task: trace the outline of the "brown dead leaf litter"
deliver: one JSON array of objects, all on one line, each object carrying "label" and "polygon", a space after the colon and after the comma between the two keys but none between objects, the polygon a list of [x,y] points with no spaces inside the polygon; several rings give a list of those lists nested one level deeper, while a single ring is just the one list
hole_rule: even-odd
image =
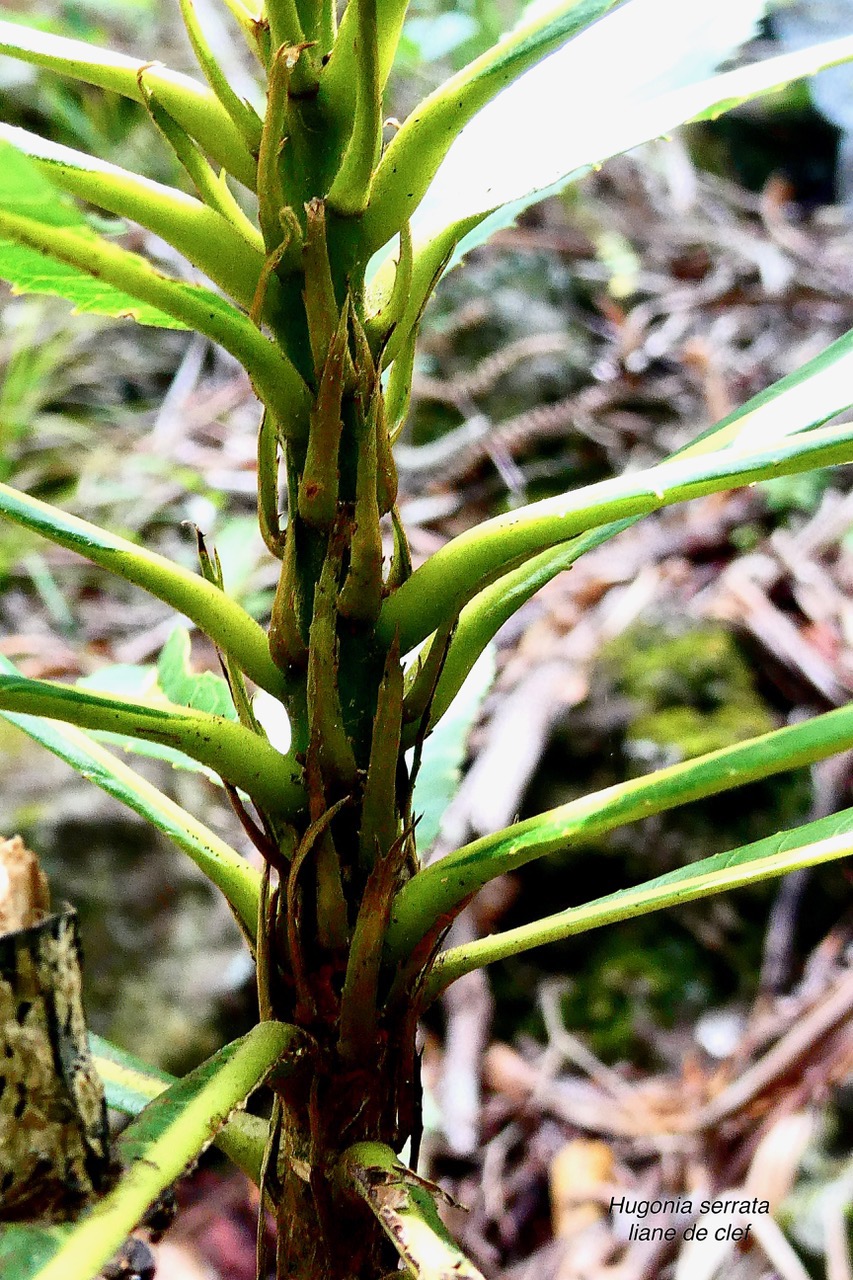
[{"label": "brown dead leaf litter", "polygon": [[[649,1280],[664,1275],[683,1280],[716,1275],[803,1277],[803,1268],[772,1216],[794,1187],[804,1153],[818,1130],[820,1108],[834,1088],[848,1079],[853,1065],[850,1019],[853,1008],[853,972],[842,958],[849,936],[841,928],[810,956],[802,981],[785,996],[757,1003],[727,1057],[716,1063],[696,1045],[685,1053],[680,1071],[645,1076],[628,1067],[608,1068],[559,1023],[553,992],[544,985],[539,994],[549,1032],[546,1046],[490,1044],[482,1061],[481,1145],[469,1171],[453,1180],[453,1192],[468,1205],[468,1213],[453,1213],[450,1225],[486,1274],[533,1280]],[[684,1237],[702,1201],[768,1201],[770,1210],[744,1218],[753,1225],[747,1253],[734,1242],[716,1257],[690,1256]],[[735,1212],[719,1216],[715,1231],[741,1220]],[[637,1239],[637,1222],[658,1233],[658,1239]],[[519,1258],[521,1241],[538,1241],[526,1257]],[[647,1217],[629,1211],[638,1204],[652,1207]]]}]

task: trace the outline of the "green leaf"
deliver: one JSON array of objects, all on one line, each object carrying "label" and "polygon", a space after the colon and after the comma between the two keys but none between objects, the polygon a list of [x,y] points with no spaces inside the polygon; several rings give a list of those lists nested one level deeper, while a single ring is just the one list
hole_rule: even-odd
[{"label": "green leaf", "polygon": [[[441,85],[412,111],[388,146],[376,172],[371,191],[370,204],[363,221],[363,234],[368,254],[387,242],[413,215],[457,136],[482,108],[521,76],[613,7],[617,0],[569,0],[507,35],[498,44]],[[490,172],[489,182],[495,181],[495,159],[501,156],[500,139],[494,138],[495,146],[488,157],[478,156],[478,169],[482,172],[485,160]],[[525,123],[530,133],[535,133],[538,112],[527,112]],[[456,221],[464,212],[446,221]],[[547,110],[544,100],[538,106]],[[468,212],[483,212],[476,207]]]},{"label": "green leaf", "polygon": [[148,699],[155,694],[157,687],[156,668],[151,665],[113,664],[98,669],[94,672],[77,680],[76,687],[133,699]]},{"label": "green leaf", "polygon": [[0,484],[0,514],[66,548],[76,552],[97,565],[141,587],[193,621],[259,685],[274,696],[283,692],[282,675],[270,658],[267,634],[240,606],[218,588],[198,575],[180,567],[168,559],[5,485]]},{"label": "green leaf", "polygon": [[107,1107],[134,1118],[156,1097],[177,1081],[175,1076],[147,1064],[90,1031],[89,1042],[95,1065],[104,1086]]},{"label": "green leaf", "polygon": [[298,812],[304,802],[300,768],[292,757],[281,755],[265,739],[240,724],[215,716],[169,705],[147,704],[87,691],[54,682],[27,679],[17,675],[0,675],[0,710],[61,720],[85,729],[105,731],[175,747],[218,773],[224,780],[241,789],[268,812],[283,814]]},{"label": "green leaf", "polygon": [[204,147],[215,160],[247,186],[254,188],[256,165],[242,137],[212,92],[191,78],[158,64],[141,61],[117,52],[8,22],[0,22],[0,53],[89,84],[108,89],[139,102],[144,101],[137,77],[144,68],[146,80],[170,114]]},{"label": "green leaf", "polygon": [[[319,102],[335,126],[343,145],[351,135],[353,126],[352,87],[359,74],[361,13],[358,6],[348,4],[344,10],[334,44],[334,56],[328,61],[320,81]],[[379,87],[383,90],[390,72],[408,6],[410,0],[376,0],[376,38]],[[286,2],[281,8],[290,7]]]},{"label": "green leaf", "polygon": [[377,28],[379,6],[375,0],[351,0],[358,19],[358,37],[355,43],[354,82],[356,88],[352,110],[352,128],[340,166],[326,198],[329,208],[345,216],[361,215],[366,209],[375,166],[381,152],[382,140],[382,90]]},{"label": "green leaf", "polygon": [[[560,52],[536,66],[480,112],[453,144],[411,222],[415,244],[421,245],[454,223],[512,204],[514,217],[526,206],[559,190],[564,183],[612,156],[669,133],[684,123],[721,114],[744,102],[853,57],[853,35],[716,74],[713,69],[745,39],[764,4],[685,5],[668,0],[632,0],[571,41]],[[566,121],[570,127],[550,129],[536,126],[545,119]],[[497,172],[492,159],[502,157]]]},{"label": "green leaf", "polygon": [[[224,346],[245,368],[259,397],[273,410],[284,435],[305,433],[310,396],[303,380],[282,351],[246,315],[209,288],[180,282],[155,269],[147,260],[92,233],[88,226],[68,221],[68,205],[58,215],[45,213],[45,187],[55,202],[62,199],[37,171],[35,179],[25,175],[25,213],[17,212],[0,201],[0,245],[10,240],[4,260],[5,273],[21,290],[57,293],[88,305],[99,297],[106,307],[115,305],[115,297],[86,291],[89,278],[131,300],[128,316],[138,304],[155,309],[145,313],[151,322],[162,312],[179,322],[178,327],[190,327]],[[5,142],[0,147],[0,172],[7,162],[13,166],[15,150]],[[14,182],[6,191],[12,207],[18,198]],[[213,214],[233,234],[232,224]],[[26,157],[18,155],[17,165],[29,163]],[[200,205],[204,217],[213,212]],[[44,186],[33,187],[40,176]]]},{"label": "green leaf", "polygon": [[[154,666],[136,666],[128,664],[118,664],[102,668],[77,680],[75,688],[117,695],[118,697],[160,706],[166,709],[174,705],[189,705],[181,700],[169,698],[159,682],[157,670]],[[203,774],[215,785],[222,786],[222,780],[212,769],[183,752],[160,742],[148,741],[123,733],[95,730],[92,736],[98,741],[116,747],[125,752],[166,762],[176,769]],[[235,719],[232,708],[228,718]]]},{"label": "green leaf", "polygon": [[185,627],[178,626],[174,629],[161,652],[157,664],[157,683],[170,702],[236,721],[237,715],[227,683],[223,678],[210,671],[194,672],[191,667],[191,640],[189,632]]},{"label": "green leaf", "polygon": [[250,153],[257,154],[261,142],[262,121],[250,103],[235,93],[207,41],[196,14],[193,0],[179,0],[180,7],[185,27],[196,58],[213,93],[243,138]]},{"label": "green leaf", "polygon": [[[2,716],[67,763],[85,779],[93,783],[150,822],[187,853],[199,868],[224,894],[248,938],[255,939],[261,876],[250,864],[218,836],[81,730],[34,716],[0,711]],[[18,674],[12,664],[0,654],[0,672]]]},{"label": "green leaf", "polygon": [[30,1224],[5,1227],[0,1234],[0,1273],[19,1280],[90,1280],[113,1255],[144,1214],[149,1206],[211,1142],[233,1109],[239,1106],[281,1060],[300,1052],[301,1036],[294,1028],[267,1021],[223,1049],[190,1074],[157,1096],[118,1138],[116,1154],[125,1170],[114,1188],[76,1222],[44,1226]]},{"label": "green leaf", "polygon": [[0,192],[0,205],[43,221],[46,203],[55,202],[57,188],[120,217],[131,219],[165,240],[246,309],[250,307],[264,263],[263,242],[252,243],[224,216],[186,193],[71,148],[45,140],[21,128],[0,124],[0,140],[31,160],[44,182],[38,209],[23,206],[16,186],[11,186],[12,205],[5,205],[13,175],[4,174]]},{"label": "green leaf", "polygon": [[[556,193],[606,159],[669,132],[679,125],[720,114],[751,98],[771,92],[799,78],[853,58],[853,36],[714,75],[713,70],[748,34],[761,6],[738,3],[709,7],[662,0],[631,0],[531,70],[480,112],[455,140],[412,219],[415,279],[428,277],[438,254],[453,267],[465,254],[514,222],[527,207]],[[381,294],[393,272],[390,243],[372,266],[373,288]],[[540,120],[567,120],[566,128],[540,128]],[[408,317],[416,316],[422,299],[413,290]],[[647,38],[651,29],[659,33],[655,41]],[[378,233],[370,244],[381,244]],[[447,245],[456,251],[448,258]]]},{"label": "green leaf", "polygon": [[174,769],[203,775],[214,785],[222,787],[222,779],[215,771],[184,752],[159,742],[143,740],[128,733],[121,733],[99,730],[93,730],[92,735],[96,740],[123,752],[145,758],[158,760],[168,764]]},{"label": "green leaf", "polygon": [[[76,687],[114,694],[124,698],[143,698],[155,705],[186,707],[233,721],[238,719],[227,682],[211,671],[194,673],[190,666],[191,642],[188,630],[180,626],[175,628],[162,650],[156,668],[119,665],[103,668],[77,681]],[[149,741],[127,734],[97,731],[98,740],[114,745],[127,752],[164,761],[174,768],[203,774],[216,785],[222,786],[221,779],[215,771],[186,753],[161,742]]]},{"label": "green leaf", "polygon": [[462,610],[452,636],[430,708],[430,726],[440,725],[474,665],[501,628],[530,598],[559,573],[572,565],[580,554],[576,541],[549,549],[530,559],[513,572],[503,575],[491,586],[480,592]]},{"label": "green leaf", "polygon": [[535,922],[452,949],[439,956],[427,984],[428,996],[432,998],[463,974],[481,966],[543,944],[558,941],[592,929],[706,897],[853,854],[853,808],[835,815],[693,863],[636,887],[623,889],[584,905],[570,908]]},{"label": "green leaf", "polygon": [[[138,1115],[151,1101],[177,1082],[176,1078],[149,1065],[93,1033],[89,1033],[89,1042],[95,1065],[103,1084],[108,1107],[132,1117]],[[237,1110],[214,1138],[214,1144],[236,1164],[255,1184],[259,1186],[264,1151],[268,1134],[268,1123],[260,1117]]]},{"label": "green leaf", "polygon": [[464,846],[417,872],[396,895],[386,942],[387,959],[395,963],[408,954],[436,920],[447,915],[489,881],[535,859],[596,838],[619,827],[779,773],[791,771],[853,746],[853,704],[806,721],[756,737],[584,796]]},{"label": "green leaf", "polygon": [[[770,444],[798,431],[806,430],[832,417],[846,404],[853,375],[853,333],[848,333],[806,364],[768,388],[695,439],[671,457],[685,458],[739,444]],[[436,725],[479,653],[514,612],[555,575],[571,566],[588,550],[627,528],[633,522],[632,518],[604,526],[588,535],[543,551],[476,594],[462,610],[449,647],[431,707],[430,722]],[[762,488],[778,483],[765,481]]]},{"label": "green leaf", "polygon": [[[454,538],[431,557],[383,606],[377,631],[386,640],[399,628],[401,650],[405,653],[461,611],[464,605],[486,586],[524,561],[585,531],[651,513],[673,504],[774,477],[853,461],[853,426],[799,432],[773,445],[749,449],[731,445],[711,453],[683,454],[650,468],[608,480],[495,517]],[[847,392],[845,407],[851,402],[853,388]]]},{"label": "green leaf", "polygon": [[[14,292],[50,294],[63,297],[74,303],[75,311],[120,317],[130,317],[141,323],[159,327],[182,328],[186,326],[158,308],[148,305],[71,265],[46,258],[43,253],[8,239],[0,239],[0,276],[12,284]],[[99,240],[72,202],[61,195],[30,161],[7,143],[0,144],[0,209],[32,218],[47,226],[72,228],[84,240]]]},{"label": "green leaf", "polygon": [[378,1142],[361,1142],[349,1148],[339,1160],[338,1175],[366,1204],[374,1214],[406,1267],[404,1274],[421,1280],[485,1280],[480,1272],[461,1251],[441,1221],[434,1198],[441,1190],[404,1166],[390,1147]]},{"label": "green leaf", "polygon": [[418,845],[421,850],[428,849],[439,835],[442,819],[457,790],[466,751],[467,739],[485,697],[494,680],[496,669],[494,651],[486,647],[468,674],[440,723],[426,739],[412,799],[412,813],[420,819],[417,826]]}]

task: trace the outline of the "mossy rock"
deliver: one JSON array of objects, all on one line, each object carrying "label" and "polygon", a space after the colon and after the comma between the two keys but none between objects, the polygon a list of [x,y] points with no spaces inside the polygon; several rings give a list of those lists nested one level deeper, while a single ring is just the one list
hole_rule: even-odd
[{"label": "mossy rock", "polygon": [[723,748],[748,738],[769,732],[776,726],[766,707],[754,696],[739,705],[727,703],[706,712],[691,706],[669,707],[640,716],[630,725],[625,742],[626,754],[632,762],[642,762],[644,769],[672,764]]},{"label": "mossy rock", "polygon": [[[754,676],[731,631],[716,623],[687,624],[681,620],[671,624],[637,623],[604,647],[593,683],[594,697],[621,699],[630,710],[622,733],[622,752],[628,772],[645,773],[767,733],[778,727],[778,720],[755,687]],[[682,847],[690,861],[754,840],[797,823],[805,815],[812,791],[808,770],[783,774],[717,796],[654,820],[650,828],[655,845],[664,832],[663,846]],[[623,843],[623,837],[616,836],[616,848]]]},{"label": "mossy rock", "polygon": [[753,717],[763,711],[767,726],[772,728],[772,719],[755,691],[751,672],[729,631],[717,624],[704,624],[692,626],[638,623],[604,646],[598,665],[598,677],[620,694],[636,702],[644,711],[651,712],[671,707],[688,706],[700,711],[713,711],[723,706],[742,707]]}]

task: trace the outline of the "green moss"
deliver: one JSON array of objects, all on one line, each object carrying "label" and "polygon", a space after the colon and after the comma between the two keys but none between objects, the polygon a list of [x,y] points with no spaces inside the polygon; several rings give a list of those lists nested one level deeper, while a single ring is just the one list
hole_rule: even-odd
[{"label": "green moss", "polygon": [[628,1055],[636,1060],[642,1041],[648,1039],[651,1027],[671,1028],[683,1017],[696,1016],[707,1001],[712,983],[708,965],[691,939],[674,935],[653,942],[652,931],[638,930],[635,938],[620,936],[615,932],[592,946],[593,954],[562,1002],[563,1016],[568,1027],[586,1031],[596,1052],[612,1062]]},{"label": "green moss", "polygon": [[641,623],[628,629],[605,646],[600,661],[599,670],[617,691],[634,699],[651,709],[686,704],[702,709],[709,709],[745,696],[755,699],[751,674],[730,633],[722,626],[710,624],[688,627],[680,625],[676,631],[666,626]]},{"label": "green moss", "polygon": [[669,707],[640,716],[630,726],[626,744],[629,756],[647,763],[649,756],[656,765],[659,760],[674,763],[725,747],[747,738],[764,734],[775,727],[772,717],[757,698],[752,697],[741,704],[726,703],[714,709],[703,711],[691,706]]},{"label": "green moss", "polygon": [[627,698],[633,711],[625,732],[625,751],[628,759],[642,765],[643,771],[702,754],[772,730],[777,724],[753,685],[751,673],[730,632],[716,624],[671,628],[641,624],[629,629],[604,648],[598,669],[599,692]]}]

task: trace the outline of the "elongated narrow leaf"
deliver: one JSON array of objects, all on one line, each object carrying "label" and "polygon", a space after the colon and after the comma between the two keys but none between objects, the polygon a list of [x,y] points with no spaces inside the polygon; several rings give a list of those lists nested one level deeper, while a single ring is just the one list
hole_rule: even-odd
[{"label": "elongated narrow leaf", "polygon": [[[408,206],[415,248],[415,278],[427,276],[436,256],[434,241],[458,246],[454,261],[502,227],[511,224],[523,209],[606,158],[686,121],[686,117],[669,121],[664,129],[645,132],[636,117],[637,107],[658,95],[706,80],[732,51],[749,37],[766,7],[762,0],[728,0],[713,7],[680,4],[680,0],[629,0],[510,83],[457,134],[424,197],[423,186],[413,187]],[[375,249],[398,228],[379,203],[372,216],[377,226],[370,245]],[[541,32],[573,15],[564,5],[547,13]],[[391,250],[383,250],[377,289],[387,288]],[[420,129],[420,110],[443,93],[443,86],[414,112],[403,128]],[[396,175],[382,175],[396,198],[386,201],[395,210],[400,201]],[[416,315],[423,298],[411,299]],[[501,43],[486,58],[500,54]],[[511,48],[518,33],[506,38]],[[477,62],[460,75],[470,74]],[[377,174],[377,196],[382,185]]]},{"label": "elongated narrow leaf", "polygon": [[783,772],[789,772],[853,746],[853,705],[808,720],[595,792],[468,844],[418,872],[396,895],[386,945],[389,958],[396,961],[410,952],[435,920],[449,913],[487,882],[532,860],[598,837],[618,827]]},{"label": "elongated narrow leaf", "polygon": [[585,531],[623,519],[648,514],[675,503],[778,476],[853,461],[853,426],[803,431],[761,451],[729,447],[715,452],[670,460],[649,469],[606,480],[570,493],[538,502],[487,521],[443,546],[384,604],[379,623],[380,634],[389,637],[399,628],[401,651],[407,652],[443,623],[453,619],[478,591],[522,562]]},{"label": "elongated narrow leaf", "polygon": [[[140,323],[162,327],[185,328],[182,322],[158,308],[144,302],[67,263],[47,260],[42,252],[8,239],[0,239],[0,277],[10,282],[15,291],[58,295],[74,302],[76,311],[112,316],[131,317]],[[37,220],[45,225],[73,229],[81,238],[95,241],[99,238],[88,226],[79,210],[50,184],[33,164],[5,141],[0,147],[0,209]]]},{"label": "elongated narrow leaf", "polygon": [[[89,1042],[95,1065],[103,1084],[108,1107],[131,1117],[137,1116],[153,1099],[178,1082],[177,1078],[145,1063],[91,1032]],[[213,1143],[246,1173],[255,1184],[259,1184],[268,1126],[261,1117],[237,1110],[217,1134]]]},{"label": "elongated narrow leaf", "polygon": [[482,1274],[463,1254],[441,1221],[436,1208],[434,1197],[442,1192],[405,1167],[396,1157],[392,1149],[378,1142],[362,1142],[348,1149],[341,1158],[339,1168],[341,1178],[367,1205],[374,1214],[404,1263],[407,1273],[416,1280],[482,1280]]},{"label": "elongated narrow leaf", "polygon": [[[847,407],[853,382],[853,331],[841,337],[819,355],[736,410],[672,456],[681,459],[726,448],[734,449],[771,444],[797,432],[813,428]],[[627,528],[633,522],[632,518],[604,526],[593,533],[542,552],[480,592],[461,611],[431,707],[430,724],[438,723],[474,662],[507,619],[537,591],[560,572],[570,567],[587,551]]]},{"label": "elongated narrow leaf", "polygon": [[787,874],[792,871],[853,855],[853,808],[838,814],[696,862],[633,888],[626,888],[584,905],[570,908],[535,922],[452,949],[439,957],[428,984],[431,997],[468,971],[526,950],[609,924],[706,897],[731,889]]},{"label": "elongated narrow leaf", "polygon": [[[88,689],[146,703],[187,707],[236,721],[237,716],[227,683],[212,672],[195,673],[189,667],[190,639],[187,628],[177,627],[161,653],[157,667],[120,664],[100,669],[76,682],[77,689]],[[212,769],[178,749],[160,742],[148,741],[125,734],[96,731],[97,740],[130,753],[164,761],[177,769],[202,773],[217,786],[223,782]]]},{"label": "elongated narrow leaf", "polygon": [[[183,700],[167,697],[158,681],[156,669],[121,665],[104,668],[78,680],[75,687],[118,696],[132,701],[150,703],[164,707],[171,705],[188,706]],[[90,734],[94,740],[118,751],[166,763],[176,770],[202,774],[215,786],[223,786],[223,780],[213,769],[179,749],[163,742],[143,739],[130,734],[97,729]],[[235,720],[232,707],[227,719]]]},{"label": "elongated narrow leaf", "polygon": [[[415,280],[427,278],[438,253],[445,259],[447,242],[455,246],[449,266],[503,227],[510,226],[526,207],[555,193],[607,158],[667,133],[682,124],[720,114],[749,99],[853,57],[853,38],[835,40],[713,76],[713,69],[742,39],[759,6],[744,5],[706,6],[679,4],[679,0],[631,0],[527,73],[476,116],[455,141],[412,220]],[[376,294],[388,288],[393,269],[390,245],[378,255],[373,271]],[[423,301],[413,290],[407,319],[416,316]],[[541,121],[567,121],[562,127],[541,127]],[[494,155],[502,156],[499,167],[490,162]]]},{"label": "elongated narrow leaf", "polygon": [[275,1065],[300,1050],[301,1034],[292,1027],[266,1021],[210,1058],[207,1062],[156,1097],[120,1136],[116,1155],[125,1169],[114,1189],[78,1220],[69,1224],[7,1226],[0,1231],[0,1274],[19,1280],[90,1280],[112,1256],[152,1203],[212,1141],[232,1110],[241,1105]]},{"label": "elongated narrow leaf", "polygon": [[429,722],[433,732],[427,741],[428,745],[447,713],[452,710],[455,700],[473,668],[503,625],[535,594],[562,571],[570,567],[579,556],[578,540],[547,550],[527,561],[518,569],[501,577],[491,586],[480,592],[462,609],[448,649],[430,708]]},{"label": "elongated narrow leaf", "polygon": [[145,62],[113,51],[9,22],[0,22],[0,53],[89,84],[108,89],[140,103],[144,100],[138,81],[139,72],[144,69],[146,80],[170,114],[204,147],[215,160],[247,186],[254,188],[256,172],[255,162],[239,132],[211,91],[191,78],[158,64]]},{"label": "elongated narrow leaf", "polygon": [[[42,221],[45,205],[56,202],[56,188],[89,202],[120,217],[129,218],[164,239],[247,310],[251,304],[264,261],[260,233],[252,244],[226,218],[188,194],[63,145],[56,144],[18,127],[0,124],[0,139],[31,160],[43,177],[39,214]],[[35,207],[22,207],[21,195],[11,173],[4,172],[0,196],[0,204],[11,212],[20,212],[29,217],[37,216]],[[4,197],[11,198],[11,204],[5,204]]]},{"label": "elongated narrow leaf", "polygon": [[[528,207],[562,191],[570,182],[578,180],[603,160],[660,136],[666,136],[678,126],[717,117],[754,98],[772,93],[801,78],[847,62],[853,57],[853,38],[813,46],[794,55],[781,55],[725,73],[679,90],[666,91],[637,111],[636,127],[630,132],[634,139],[617,146],[618,139],[600,147],[601,159],[569,169],[546,186],[540,186],[503,203],[487,214],[473,215],[453,223],[456,248],[447,268],[457,265],[471,250],[486,242],[497,232],[512,225]],[[427,243],[431,234],[430,225],[442,225],[453,206],[452,196],[446,204],[444,214],[439,211],[451,188],[444,188],[444,180],[453,181],[452,173],[440,175],[441,183],[425,201],[417,233],[419,245]],[[630,114],[634,108],[629,103],[624,109]],[[555,172],[542,167],[542,173]],[[567,158],[560,167],[571,161]]]},{"label": "elongated narrow leaf", "polygon": [[853,746],[853,704],[800,723],[700,756],[584,796],[466,845],[424,869],[404,885],[394,901],[387,941],[388,954],[396,960],[409,951],[439,916],[445,915],[494,878],[544,856],[601,836],[606,832],[683,805],[816,762]]},{"label": "elongated narrow leaf", "polygon": [[[249,938],[254,940],[257,924],[257,906],[260,887],[260,874],[222,839],[80,729],[34,716],[3,712],[2,716],[67,763],[84,778],[93,783],[150,822],[190,856],[199,868],[224,894]],[[0,672],[18,674],[8,660],[0,654]]]},{"label": "elongated narrow leaf", "polygon": [[222,891],[250,940],[255,937],[260,879],[258,872],[232,848],[89,734],[73,726],[32,716],[1,712],[1,716],[64,760],[84,778],[94,783],[149,821],[183,849],[213,884]]},{"label": "elongated narrow leaf", "polygon": [[[452,223],[513,203],[514,213],[577,173],[692,120],[717,115],[747,100],[853,57],[853,36],[779,56],[715,75],[715,67],[745,39],[763,4],[684,5],[678,0],[630,0],[511,85],[467,126],[453,145],[411,223],[416,244],[421,244]],[[550,128],[542,124],[549,120],[562,125]]]},{"label": "elongated narrow leaf", "polygon": [[[464,126],[506,87],[613,7],[617,0],[569,0],[512,32],[486,53],[445,82],[413,110],[387,148],[374,178],[369,209],[364,219],[364,233],[369,253],[381,246],[412,217],[437,170]],[[501,153],[498,146],[487,161],[492,172]],[[535,116],[528,114],[525,124],[533,132]],[[448,221],[466,216],[465,210]],[[474,208],[466,212],[479,213],[484,209]]]},{"label": "elongated narrow leaf", "polygon": [[[55,263],[63,264],[132,296],[136,301],[156,307],[223,346],[245,367],[260,399],[273,411],[283,433],[289,435],[305,430],[308,399],[307,388],[295,368],[274,343],[265,337],[251,319],[210,289],[180,282],[161,273],[142,257],[76,228],[51,225],[30,217],[11,213],[0,206],[0,237],[35,252],[44,259],[43,270],[49,277]],[[67,288],[41,288],[41,292],[55,292],[67,297]],[[26,280],[26,287],[38,292],[38,277]]]},{"label": "elongated narrow leaf", "polygon": [[469,734],[485,697],[494,680],[496,668],[494,654],[491,649],[486,648],[462,684],[444,719],[424,742],[422,759],[412,798],[412,812],[419,820],[417,830],[419,848],[426,851],[439,835],[443,817],[458,787]]},{"label": "elongated narrow leaf", "polygon": [[294,759],[280,754],[266,740],[237,723],[218,717],[169,705],[145,704],[103,694],[97,694],[62,684],[10,675],[0,675],[0,710],[58,719],[85,729],[101,730],[136,737],[175,747],[216,771],[224,780],[245,791],[266,811],[284,814],[298,812],[304,801],[299,768]]},{"label": "elongated narrow leaf", "polygon": [[138,738],[129,733],[122,733],[99,730],[94,730],[90,734],[95,740],[116,751],[148,759],[158,760],[179,771],[201,774],[216,786],[223,787],[223,779],[211,768],[182,751],[159,742]]},{"label": "elongated narrow leaf", "polygon": [[108,1107],[134,1118],[156,1097],[177,1082],[177,1078],[120,1049],[96,1034],[89,1032],[89,1043],[96,1069],[103,1083]]},{"label": "elongated narrow leaf", "polygon": [[240,606],[213,584],[161,556],[8,486],[0,484],[0,514],[64,547],[81,555],[95,564],[141,587],[193,621],[259,685],[275,696],[283,691],[282,676],[270,657],[266,633]]}]

